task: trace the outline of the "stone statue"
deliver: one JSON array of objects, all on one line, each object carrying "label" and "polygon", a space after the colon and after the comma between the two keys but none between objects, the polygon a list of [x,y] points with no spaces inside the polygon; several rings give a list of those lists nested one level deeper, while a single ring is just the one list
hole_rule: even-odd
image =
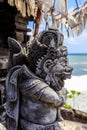
[{"label": "stone statue", "polygon": [[37,38],[31,38],[29,42],[27,44],[27,53],[25,56],[22,46],[14,39],[9,37],[8,40],[10,51],[9,61],[8,72],[6,79],[6,95],[7,93],[6,110],[7,116],[6,120],[6,124],[7,130],[62,130],[62,129],[58,123],[58,121],[62,119],[60,111],[60,107],[65,103],[67,94],[67,90],[64,87],[64,80],[68,78],[70,78],[72,71],[72,67],[68,66],[67,52],[67,48],[63,45],[63,35],[56,30],[51,30],[51,29],[47,31],[43,31]]}]

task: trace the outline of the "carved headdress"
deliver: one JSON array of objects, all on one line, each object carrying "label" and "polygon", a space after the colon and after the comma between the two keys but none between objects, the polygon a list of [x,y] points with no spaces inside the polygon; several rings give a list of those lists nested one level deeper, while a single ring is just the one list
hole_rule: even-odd
[{"label": "carved headdress", "polygon": [[[15,40],[11,38],[8,38],[8,40],[10,48],[10,59],[11,59],[9,63],[10,69],[13,66],[17,65],[21,65],[23,64],[27,65],[30,70],[35,74],[39,76],[44,79],[49,72],[48,71],[50,68],[56,65],[52,65],[57,63],[55,62],[58,61],[61,66],[62,66],[63,70],[62,78],[64,79],[66,76],[64,75],[70,76],[72,71],[72,68],[68,66],[67,53],[67,49],[64,45],[63,47],[63,40],[64,38],[62,34],[57,30],[55,30],[51,28],[52,29],[50,29],[39,34],[40,35],[36,38],[34,38],[27,43],[28,47],[27,55],[24,54],[21,45]],[[60,69],[58,68],[60,72],[61,68],[60,66]],[[51,62],[55,61],[54,62],[54,63]],[[49,66],[49,69],[48,68]]]},{"label": "carved headdress", "polygon": [[58,56],[61,55],[58,48],[60,47],[58,46],[61,46],[63,42],[63,35],[56,30],[47,30],[49,31],[44,31],[37,37],[39,38],[33,39],[31,43],[27,43],[29,44],[28,49],[28,60],[30,64],[29,65],[30,71],[31,69],[34,73],[36,70],[36,74],[41,75],[43,75],[40,73],[44,73],[43,67],[42,67],[44,62],[48,59],[51,60],[49,59],[53,60],[60,57]]},{"label": "carved headdress", "polygon": [[[28,62],[30,63],[29,66],[30,70],[42,78],[45,78],[47,74],[48,72],[49,74],[47,67],[49,67],[49,70],[53,65],[52,60],[53,62],[56,58],[60,63],[61,65],[65,70],[62,71],[65,72],[65,71],[71,73],[72,70],[71,67],[67,66],[68,62],[67,57],[67,49],[64,45],[63,47],[63,39],[64,39],[63,35],[56,30],[53,30],[51,29],[47,31],[44,31],[39,35],[37,39],[31,40],[33,41],[29,44],[28,49]],[[63,75],[65,75],[64,73]]]}]

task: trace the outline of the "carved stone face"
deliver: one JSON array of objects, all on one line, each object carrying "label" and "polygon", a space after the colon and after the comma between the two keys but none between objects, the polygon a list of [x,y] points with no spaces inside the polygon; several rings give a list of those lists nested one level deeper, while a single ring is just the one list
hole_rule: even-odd
[{"label": "carved stone face", "polygon": [[55,60],[48,60],[44,62],[44,70],[47,74],[45,78],[45,80],[51,87],[57,91],[59,90],[64,86],[64,82],[63,77],[64,68],[61,64],[58,59],[53,59]]},{"label": "carved stone face", "polygon": [[66,78],[70,78],[71,76],[72,68],[66,65],[64,67],[65,62],[64,65],[62,60],[62,62],[58,61],[60,60],[56,58],[56,59],[53,60],[49,59],[45,61],[43,66],[44,70],[47,75],[46,74],[45,80],[54,90],[58,91],[62,89],[63,86],[64,88],[64,81]]},{"label": "carved stone face", "polygon": [[[49,48],[49,53],[40,59],[39,60],[37,63],[38,65],[37,64],[36,74],[45,80],[45,82],[49,84],[51,88],[52,88],[57,91],[61,90],[64,85],[64,80],[71,77],[72,67],[71,67],[66,64],[68,64],[67,55],[66,57],[67,51],[66,53],[64,49],[64,56],[62,52],[62,55],[60,51],[53,48],[51,48],[50,50]],[[53,51],[55,52],[52,52]],[[44,75],[46,76],[43,76]]]}]

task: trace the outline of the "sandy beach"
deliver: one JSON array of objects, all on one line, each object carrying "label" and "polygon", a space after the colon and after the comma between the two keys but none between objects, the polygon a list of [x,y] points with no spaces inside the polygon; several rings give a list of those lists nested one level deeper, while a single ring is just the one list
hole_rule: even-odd
[{"label": "sandy beach", "polygon": [[82,75],[84,76],[72,76],[71,79],[69,79],[65,80],[65,86],[67,89],[68,90],[74,90],[84,92],[82,91],[87,91],[87,75]]},{"label": "sandy beach", "polygon": [[73,90],[75,90],[81,92],[81,95],[77,96],[79,95],[75,95],[74,100],[72,99],[67,99],[67,102],[74,108],[82,111],[87,112],[87,75],[83,75],[85,76],[72,76],[71,79],[66,80],[65,83],[65,89],[66,87],[68,91]]}]

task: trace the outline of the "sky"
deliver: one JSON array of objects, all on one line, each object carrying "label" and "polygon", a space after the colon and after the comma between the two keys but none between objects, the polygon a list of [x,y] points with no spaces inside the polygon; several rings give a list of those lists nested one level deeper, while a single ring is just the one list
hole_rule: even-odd
[{"label": "sky", "polygon": [[87,53],[87,25],[86,27],[82,33],[78,36],[70,37],[68,38],[66,35],[64,38],[64,45],[67,46],[69,54],[70,53]]},{"label": "sky", "polygon": [[[87,53],[87,25],[84,30],[79,36],[76,36],[72,37],[74,36],[67,37],[65,33],[64,35],[64,45],[67,46],[69,54],[70,53]],[[76,7],[76,5],[75,0],[68,0],[68,6],[70,10],[71,10]],[[40,26],[40,30],[38,31],[42,31],[45,30],[45,22],[42,22]],[[78,0],[78,4],[81,5],[83,4],[85,0]],[[32,28],[33,28],[33,23],[29,23],[29,25],[28,26]],[[56,4],[58,1],[59,0],[56,0]]]},{"label": "sky", "polygon": [[[87,53],[87,26],[86,26],[83,32],[78,36],[71,37],[69,38],[65,36],[64,41],[64,45],[66,45],[68,49],[68,52],[71,53]],[[69,3],[68,4],[69,8],[71,9],[76,6],[75,0],[68,0]],[[78,0],[79,5],[83,4],[85,0]]]}]

